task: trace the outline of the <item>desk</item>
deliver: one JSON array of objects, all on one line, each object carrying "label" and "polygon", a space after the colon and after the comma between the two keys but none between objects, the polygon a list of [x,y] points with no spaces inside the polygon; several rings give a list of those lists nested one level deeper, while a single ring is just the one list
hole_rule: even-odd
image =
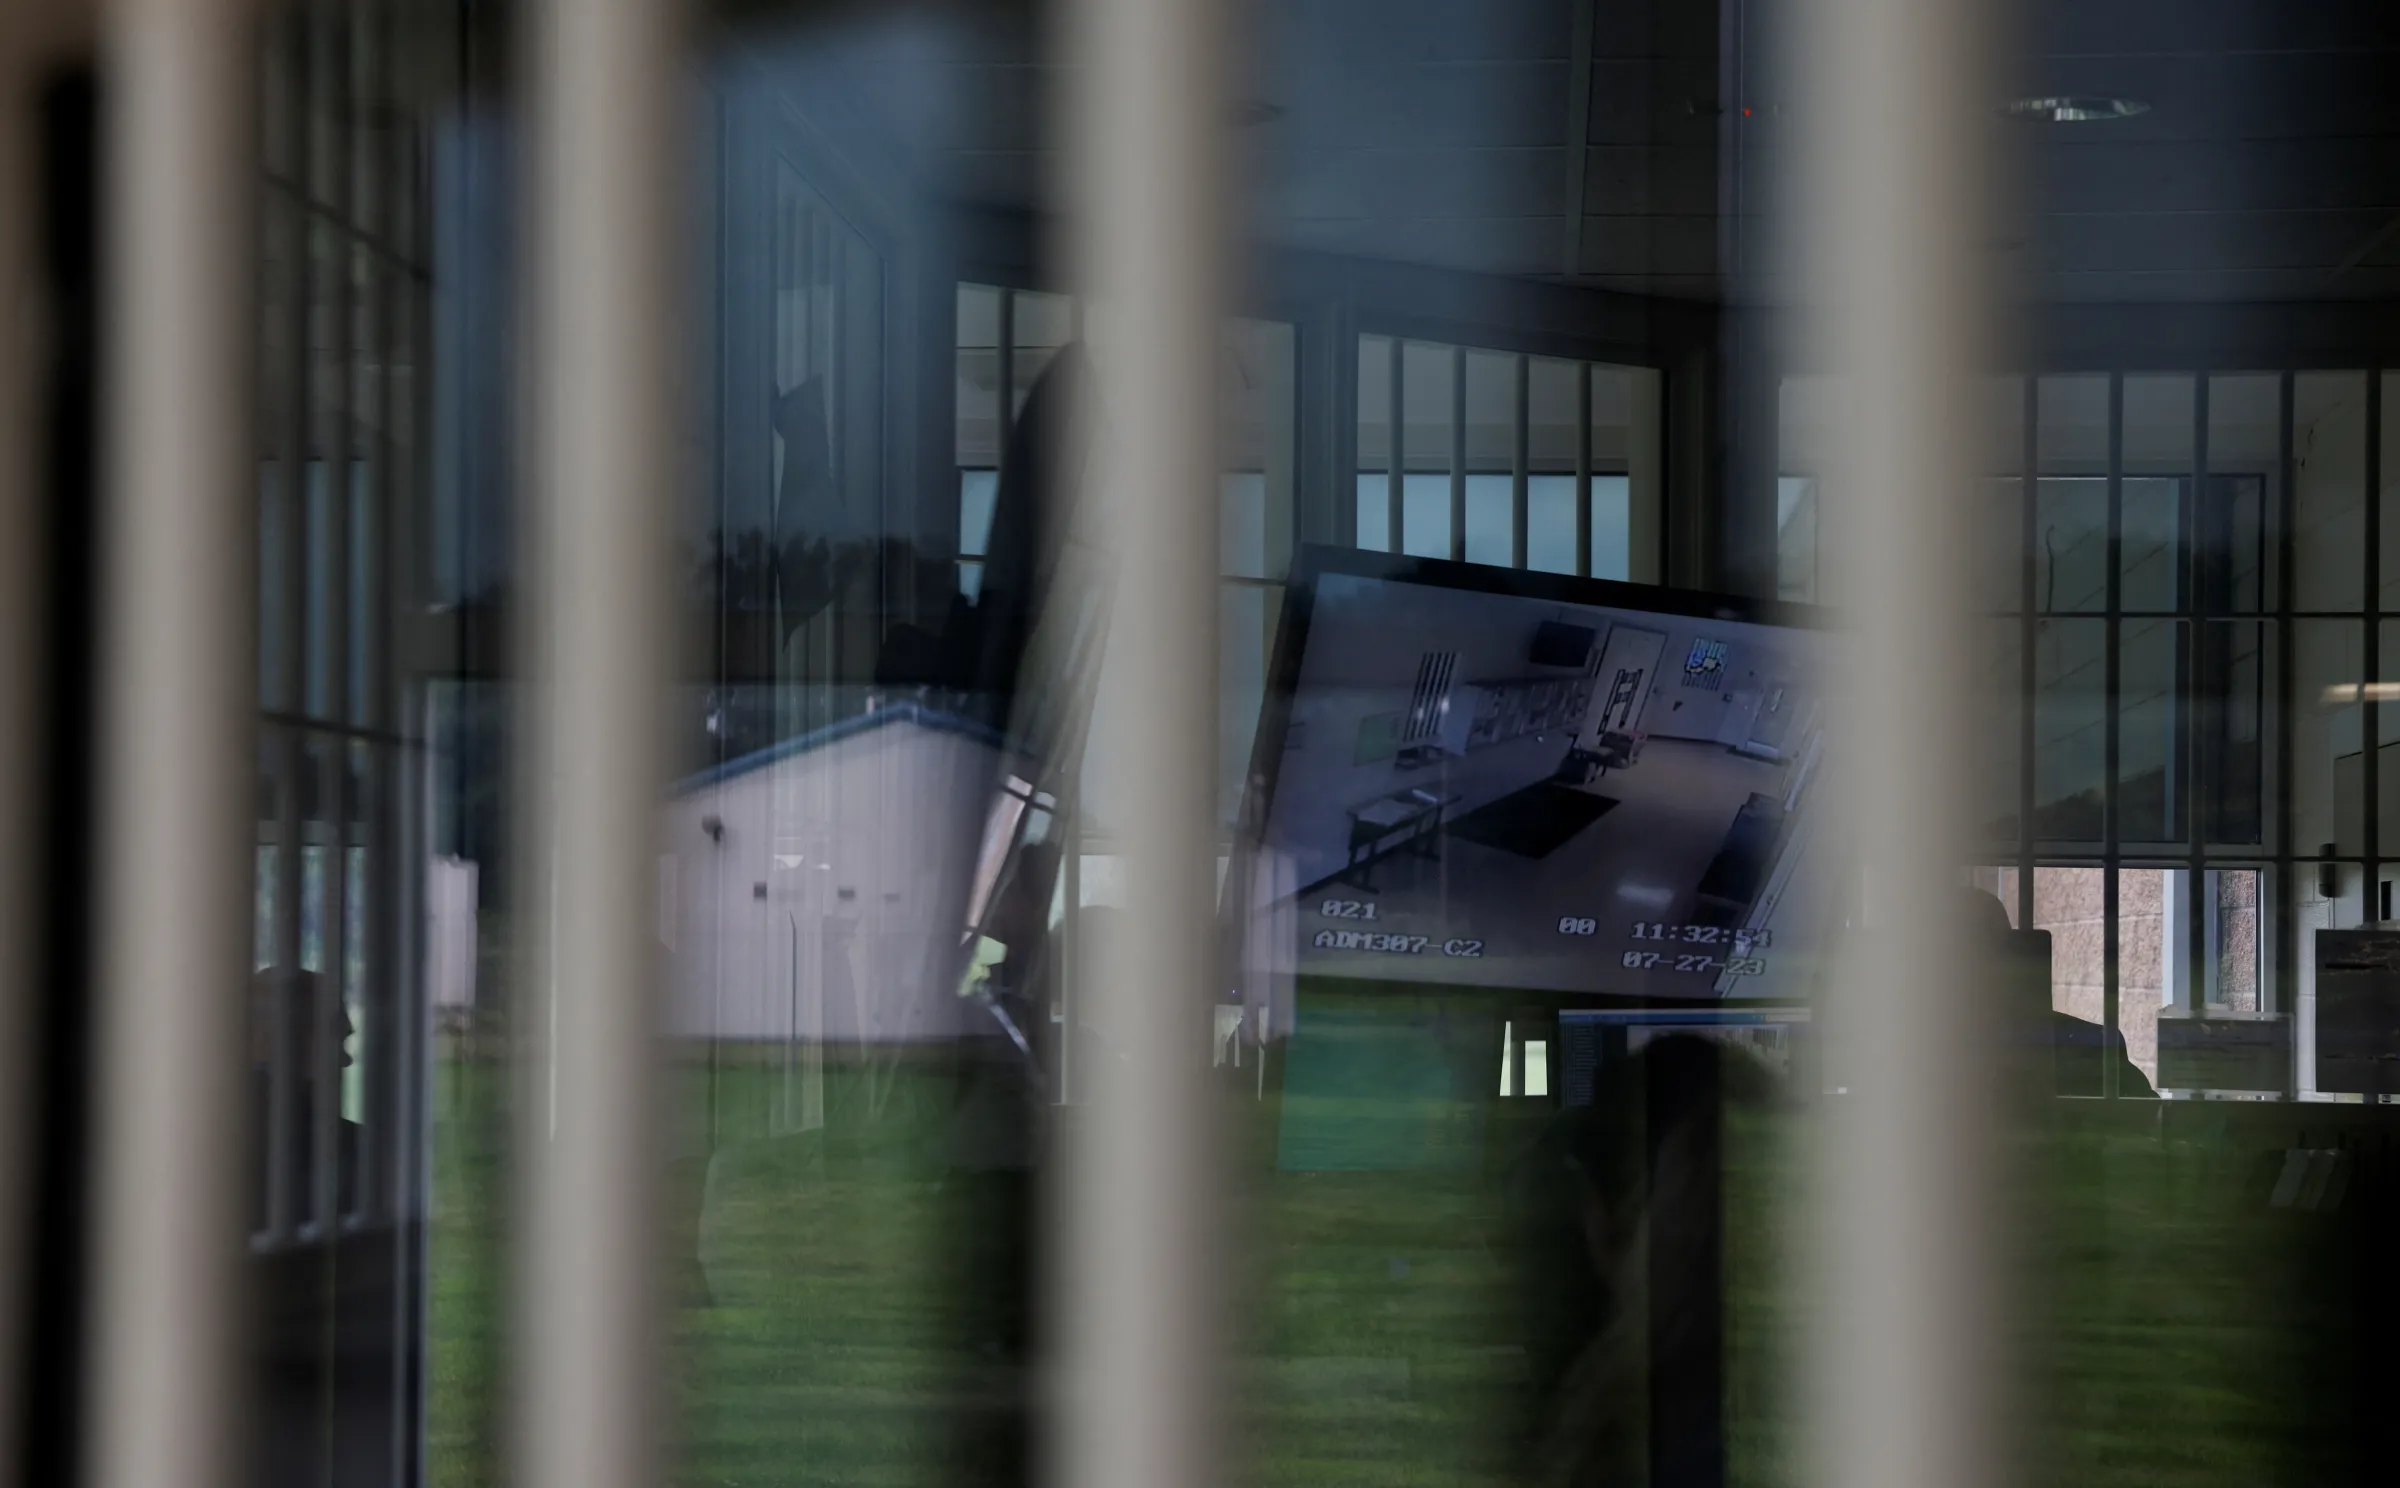
[{"label": "desk", "polygon": [[1574,786],[1590,785],[1596,778],[1603,778],[1612,770],[1629,768],[1638,757],[1643,736],[1611,731],[1601,735],[1590,749],[1571,746],[1555,778],[1559,783]]},{"label": "desk", "polygon": [[1378,857],[1395,850],[1412,850],[1429,855],[1445,807],[1458,797],[1419,788],[1399,792],[1349,808],[1350,828],[1345,867],[1336,877],[1353,883],[1364,892],[1374,892],[1370,867]]}]

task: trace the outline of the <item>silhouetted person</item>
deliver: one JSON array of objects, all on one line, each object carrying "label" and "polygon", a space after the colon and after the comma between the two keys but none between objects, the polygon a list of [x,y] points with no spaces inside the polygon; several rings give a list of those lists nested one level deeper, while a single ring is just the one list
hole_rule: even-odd
[{"label": "silhouetted person", "polygon": [[[336,1284],[352,1270],[336,1253],[355,1255],[355,1240],[342,1234],[339,1219],[354,1209],[359,1193],[360,1126],[341,1118],[342,1072],[352,1063],[346,1046],[353,1030],[336,984],[313,971],[291,974],[288,998],[276,995],[283,973],[270,969],[254,975],[251,998],[254,1231],[269,1230],[277,1174],[287,1187],[286,1227],[271,1235],[253,1258],[258,1412],[254,1481],[271,1488],[328,1482],[332,1453],[343,1446],[338,1425],[329,1432],[329,1407],[351,1414],[362,1408],[341,1362],[371,1351],[377,1302],[388,1316],[389,1297]],[[330,1192],[320,1191],[316,1162],[320,1113],[330,1108],[334,1141]],[[286,1070],[286,1104],[278,1123],[275,1090],[278,1065]]]},{"label": "silhouetted person", "polygon": [[1562,1109],[1512,1168],[1509,1184],[1508,1254],[1517,1294],[1517,1340],[1525,1349],[1530,1388],[1519,1424],[1524,1480],[1548,1488],[1723,1481],[1725,1348],[1723,1276],[1724,1114],[1731,1109],[1766,1111],[1783,1104],[1783,1083],[1774,1069],[1748,1051],[1690,1033],[1664,1033],[1623,1058],[1602,1063],[1589,1105]]},{"label": "silhouetted person", "polygon": [[[291,1189],[291,1220],[296,1226],[350,1211],[356,1204],[361,1131],[359,1125],[341,1117],[342,1073],[353,1063],[347,1046],[354,1030],[346,1005],[318,972],[302,971],[291,977],[291,997],[281,1010],[288,1023],[278,1028],[277,971],[259,971],[252,983],[252,1147],[257,1165],[253,1227],[268,1227],[275,1171],[280,1167]],[[314,1191],[317,1110],[320,1097],[333,1106],[335,1191],[329,1205]],[[279,1057],[291,1059],[288,1125],[276,1133],[273,1070]],[[333,1083],[320,1094],[318,1085],[329,1065]],[[331,1037],[333,1048],[322,1048],[320,1037]]]},{"label": "silhouetted person", "polygon": [[2155,1088],[2131,1060],[2123,1034],[2058,1010],[2054,1005],[2047,958],[2029,954],[2029,942],[2018,941],[2002,901],[1986,890],[1966,888],[1961,913],[1964,932],[1999,985],[2002,1036],[2011,1050],[2047,1055],[2052,1067],[2051,1089],[2059,1096],[2097,1097],[2103,1094],[2104,1063],[2115,1064],[2120,1097],[2155,1098]]}]

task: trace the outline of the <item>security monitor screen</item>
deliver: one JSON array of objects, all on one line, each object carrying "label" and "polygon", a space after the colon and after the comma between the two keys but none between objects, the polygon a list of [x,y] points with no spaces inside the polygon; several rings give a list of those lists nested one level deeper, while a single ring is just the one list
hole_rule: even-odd
[{"label": "security monitor screen", "polygon": [[[1823,823],[1812,809],[1822,792],[1824,631],[1469,588],[1464,565],[1424,563],[1394,575],[1320,571],[1294,621],[1300,632],[1285,727],[1273,753],[1253,911],[1273,911],[1302,973],[1672,999],[1805,999],[1837,902]],[[1678,599],[1658,591],[1562,579],[1559,591]]]}]

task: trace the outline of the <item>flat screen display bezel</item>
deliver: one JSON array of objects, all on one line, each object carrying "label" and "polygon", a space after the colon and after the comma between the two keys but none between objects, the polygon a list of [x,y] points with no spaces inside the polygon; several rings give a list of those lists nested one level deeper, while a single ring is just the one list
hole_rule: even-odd
[{"label": "flat screen display bezel", "polygon": [[[1704,619],[1808,631],[1833,630],[1834,615],[1823,607],[1685,589],[1312,544],[1297,551],[1286,587],[1238,820],[1238,856],[1246,860],[1261,840],[1269,820],[1291,712],[1297,692],[1319,581],[1331,575],[1500,595],[1530,601],[1637,611],[1682,619]],[[1663,1008],[1725,1005],[1718,997],[1670,998],[1524,986],[1467,977],[1455,981],[1410,983],[1426,990],[1479,991],[1552,1008]],[[1304,966],[1295,973],[1301,981],[1368,986],[1378,981]],[[1224,910],[1231,919],[1245,889],[1237,889],[1245,874],[1228,873]],[[1808,998],[1744,998],[1745,1007],[1807,1006]]]}]

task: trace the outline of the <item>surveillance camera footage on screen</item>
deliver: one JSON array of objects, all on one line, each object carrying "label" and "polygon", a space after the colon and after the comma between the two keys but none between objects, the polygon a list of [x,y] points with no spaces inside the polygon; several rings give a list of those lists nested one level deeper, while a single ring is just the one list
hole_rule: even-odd
[{"label": "surveillance camera footage on screen", "polygon": [[1745,618],[1664,590],[1508,574],[1506,593],[1465,565],[1395,560],[1381,574],[1338,570],[1376,562],[1328,558],[1294,612],[1298,648],[1281,738],[1265,741],[1270,789],[1254,905],[1297,942],[1296,970],[1314,975],[1531,989],[1652,999],[1804,999],[1836,910],[1830,850],[1810,808],[1822,790],[1824,632]]}]

